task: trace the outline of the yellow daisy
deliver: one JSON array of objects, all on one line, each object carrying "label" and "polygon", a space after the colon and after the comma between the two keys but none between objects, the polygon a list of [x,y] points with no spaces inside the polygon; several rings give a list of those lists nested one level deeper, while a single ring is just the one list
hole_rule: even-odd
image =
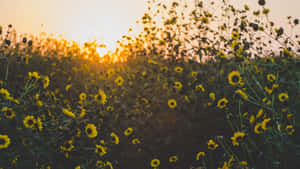
[{"label": "yellow daisy", "polygon": [[168,102],[168,106],[173,109],[177,106],[177,103],[175,99],[169,99]]},{"label": "yellow daisy", "polygon": [[87,124],[85,128],[85,131],[88,137],[91,138],[95,138],[98,134],[96,127],[94,124]]},{"label": "yellow daisy", "polygon": [[26,116],[23,121],[25,127],[28,128],[33,128],[35,126],[36,122],[36,120],[34,116]]},{"label": "yellow daisy", "polygon": [[0,134],[0,149],[2,149],[7,148],[10,144],[10,138],[6,135],[4,135]]},{"label": "yellow daisy", "polygon": [[239,72],[237,71],[231,71],[233,72],[229,73],[228,78],[229,85],[230,84],[235,86],[241,83],[241,77]]}]

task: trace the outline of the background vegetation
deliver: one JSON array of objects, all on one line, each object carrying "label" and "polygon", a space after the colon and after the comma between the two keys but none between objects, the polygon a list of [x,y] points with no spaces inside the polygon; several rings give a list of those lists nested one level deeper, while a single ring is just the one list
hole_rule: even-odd
[{"label": "background vegetation", "polygon": [[[96,51],[105,45],[87,41],[82,49],[77,43],[55,38],[42,34],[37,37],[30,35],[18,35],[9,24],[6,32],[0,27],[1,36],[0,43],[0,165],[3,169],[12,168],[39,168],[46,169],[84,168],[162,168],[209,168],[253,168],[257,169],[274,168],[295,168],[299,154],[299,137],[295,137],[299,124],[295,119],[300,109],[300,85],[299,34],[289,35],[268,18],[269,9],[264,7],[265,0],[258,0],[262,10],[252,11],[246,4],[244,9],[237,9],[225,2],[219,6],[211,2],[195,2],[195,7],[175,2],[168,5],[155,1],[149,2],[149,12],[144,15],[140,21],[144,26],[144,31],[136,37],[124,36],[117,50],[102,57]],[[292,28],[300,24],[298,19],[288,17]]]}]

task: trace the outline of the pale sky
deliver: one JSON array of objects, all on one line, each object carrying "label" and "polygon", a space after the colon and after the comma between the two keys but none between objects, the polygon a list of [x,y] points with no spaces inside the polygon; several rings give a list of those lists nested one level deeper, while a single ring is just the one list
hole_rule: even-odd
[{"label": "pale sky", "polygon": [[[41,24],[46,26],[42,29],[48,33],[63,34],[66,39],[71,40],[82,41],[93,40],[96,36],[98,40],[104,36],[104,43],[111,45],[115,43],[115,41],[121,39],[121,36],[127,33],[129,27],[135,25],[135,21],[139,19],[146,11],[147,5],[146,0],[0,0],[0,25],[5,26],[12,23],[18,32],[29,32],[36,33],[42,31]],[[300,0],[267,0],[267,7],[271,9],[271,17],[282,21],[286,16],[290,15],[300,18]],[[246,3],[257,8],[257,0],[229,0],[233,5],[242,7]]]}]

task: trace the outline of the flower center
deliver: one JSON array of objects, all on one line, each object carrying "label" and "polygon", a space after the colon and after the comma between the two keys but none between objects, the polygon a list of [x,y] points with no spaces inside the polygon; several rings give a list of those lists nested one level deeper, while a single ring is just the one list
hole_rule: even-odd
[{"label": "flower center", "polygon": [[93,133],[92,132],[92,131],[89,127],[87,130],[88,135],[89,134]]},{"label": "flower center", "polygon": [[0,145],[4,145],[6,143],[5,139],[1,138],[0,139]]}]

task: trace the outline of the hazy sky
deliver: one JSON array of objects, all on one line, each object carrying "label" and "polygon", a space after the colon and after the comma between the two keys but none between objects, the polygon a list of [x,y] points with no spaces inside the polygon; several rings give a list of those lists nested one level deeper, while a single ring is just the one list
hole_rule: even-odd
[{"label": "hazy sky", "polygon": [[[95,37],[99,38],[104,37],[104,42],[112,44],[128,31],[128,28],[136,22],[143,14],[146,10],[147,5],[145,0],[0,0],[0,24],[4,26],[11,23],[17,30],[17,32],[33,32],[35,33],[41,31],[41,24],[45,24],[44,30],[49,33],[64,34],[64,38],[80,41],[91,40]],[[271,9],[271,14],[273,18],[282,19],[289,15],[300,18],[300,0],[267,0],[267,7]],[[251,6],[257,7],[257,0],[228,0],[237,6],[243,6],[246,2]]]}]

